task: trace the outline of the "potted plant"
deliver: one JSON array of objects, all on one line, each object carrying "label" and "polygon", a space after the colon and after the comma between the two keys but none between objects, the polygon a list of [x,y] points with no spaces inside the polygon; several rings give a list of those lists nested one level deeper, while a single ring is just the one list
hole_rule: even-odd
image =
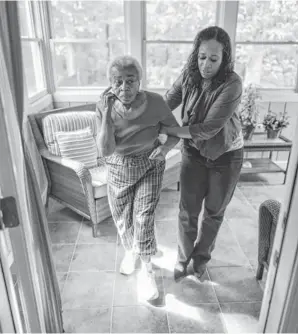
[{"label": "potted plant", "polygon": [[267,138],[269,138],[273,139],[278,137],[279,135],[281,130],[289,125],[288,116],[286,110],[285,110],[278,115],[274,113],[269,109],[267,114],[265,116],[263,122],[264,127],[267,133]]},{"label": "potted plant", "polygon": [[254,84],[250,83],[244,90],[239,108],[240,114],[240,119],[242,127],[243,136],[245,140],[250,140],[252,136],[256,126],[258,122],[259,112],[258,108],[257,103],[260,99],[260,95],[257,88]]}]

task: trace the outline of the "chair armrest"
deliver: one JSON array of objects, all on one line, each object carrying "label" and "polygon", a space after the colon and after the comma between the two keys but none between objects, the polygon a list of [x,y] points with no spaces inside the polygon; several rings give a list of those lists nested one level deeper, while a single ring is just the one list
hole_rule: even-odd
[{"label": "chair armrest", "polygon": [[273,243],[275,232],[280,210],[280,202],[273,200],[266,200],[260,205],[259,210],[259,236],[258,255],[258,259],[259,263],[265,262],[269,263],[269,257]]},{"label": "chair armrest", "polygon": [[41,155],[47,164],[51,180],[51,191],[53,195],[88,215],[95,224],[96,222],[96,213],[94,195],[93,196],[92,178],[90,173],[83,163],[68,158],[64,158],[51,154],[47,149],[40,151]]},{"label": "chair armrest", "polygon": [[85,167],[83,163],[67,158],[62,158],[62,157],[51,154],[48,150],[42,149],[40,152],[42,157],[48,160],[58,164],[72,170],[77,174],[80,179],[89,179],[91,183],[91,176],[89,170]]}]

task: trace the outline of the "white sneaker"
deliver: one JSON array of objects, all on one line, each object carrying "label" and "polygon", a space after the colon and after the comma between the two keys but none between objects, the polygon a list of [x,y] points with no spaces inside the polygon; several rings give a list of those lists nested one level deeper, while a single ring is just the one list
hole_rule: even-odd
[{"label": "white sneaker", "polygon": [[152,264],[151,263],[145,264],[143,262],[143,268],[142,268],[140,277],[141,281],[142,294],[144,298],[148,301],[154,300],[158,298],[159,297],[159,293],[156,282],[155,275],[155,274],[152,268]]},{"label": "white sneaker", "polygon": [[138,259],[138,255],[136,254],[132,251],[126,251],[123,259],[121,263],[120,268],[119,270],[121,274],[125,275],[129,275],[133,273],[135,271],[136,267],[136,263]]}]

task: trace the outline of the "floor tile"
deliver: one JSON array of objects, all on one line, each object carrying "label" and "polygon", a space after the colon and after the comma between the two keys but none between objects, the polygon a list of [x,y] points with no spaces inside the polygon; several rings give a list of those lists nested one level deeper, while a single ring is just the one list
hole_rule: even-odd
[{"label": "floor tile", "polygon": [[267,188],[268,188],[270,192],[270,196],[274,199],[275,199],[281,202],[283,201],[287,191],[287,189],[285,185],[268,185]]},{"label": "floor tile", "polygon": [[236,238],[234,237],[233,233],[226,222],[224,222],[221,227],[217,238],[215,248],[212,253],[212,257],[210,262],[208,263],[208,267],[234,266],[249,266],[250,264],[247,257],[245,255],[239,245]]},{"label": "floor tile", "polygon": [[276,199],[276,194],[273,194],[271,189],[270,188],[265,186],[266,187],[247,187],[241,188],[241,190],[248,200],[253,206],[257,211],[261,203],[268,199]]},{"label": "floor tile", "polygon": [[110,333],[110,327],[111,309],[107,307],[100,307],[102,308],[79,309],[67,310],[63,311],[63,326],[66,333]]},{"label": "floor tile", "polygon": [[245,218],[254,218],[258,215],[254,207],[250,204],[246,198],[238,199],[240,198],[234,197],[228,206],[225,213],[225,217],[228,219],[232,218],[236,218],[240,219]]},{"label": "floor tile", "polygon": [[207,272],[205,275],[207,276],[201,282],[192,275],[188,276],[178,283],[174,281],[172,272],[164,272],[164,279],[165,295],[166,305],[172,301],[173,297],[178,302],[182,304],[186,304],[190,306],[203,303],[216,303],[217,300],[212,284],[213,283],[209,280]]},{"label": "floor tile", "polygon": [[[116,275],[114,295],[113,306],[128,306],[139,305],[144,303],[144,299],[142,295],[143,290],[141,278],[140,271],[137,271],[131,275],[127,276],[119,274]],[[164,295],[165,296],[162,277],[162,271],[157,269],[155,271],[156,277],[156,281],[159,293],[159,298],[152,303],[153,305],[161,307],[165,305]]]},{"label": "floor tile", "polygon": [[111,243],[115,243],[117,239],[117,231],[114,223],[112,219],[113,218],[109,218],[104,221],[100,223],[99,229],[100,233],[100,236],[96,238],[93,237],[92,232],[92,227],[89,222],[84,219],[81,229],[79,233],[78,243],[102,244]]},{"label": "floor tile", "polygon": [[170,189],[167,188],[162,191],[160,197],[159,204],[171,204],[177,206],[179,205],[180,196],[180,192],[175,189],[174,190]]},{"label": "floor tile", "polygon": [[255,173],[253,174],[241,174],[237,186],[242,187],[242,186],[253,185],[260,186],[264,185],[265,180],[262,176],[261,174]]},{"label": "floor tile", "polygon": [[[109,218],[100,226],[101,234],[100,238],[93,238],[91,226],[85,220],[81,225],[82,217],[57,203],[51,203],[49,213],[49,227],[53,244],[52,248],[60,291],[62,291],[63,315],[66,332],[110,332],[111,311],[113,312],[113,332],[168,332],[167,314],[171,332],[194,332],[198,333],[223,332],[227,329],[229,333],[255,332],[261,305],[262,295],[266,280],[266,274],[261,282],[255,281],[255,273],[257,262],[258,232],[258,207],[260,200],[271,198],[279,198],[285,195],[285,186],[269,184],[264,175],[240,179],[232,200],[226,211],[225,220],[220,230],[208,269],[203,282],[196,280],[192,274],[178,284],[173,281],[173,271],[177,254],[177,231],[180,194],[174,186],[162,191],[160,200],[156,213],[156,233],[158,245],[158,253],[151,258],[156,270],[160,297],[155,303],[145,303],[138,293],[140,286],[138,279],[139,271],[128,277],[119,274],[119,266],[124,254],[123,246],[116,245],[117,233],[113,220]],[[77,239],[78,243],[75,253],[73,244]],[[221,304],[222,315],[219,312],[218,299]],[[113,311],[109,310],[114,300]],[[74,258],[70,267],[70,262],[73,254]],[[72,270],[67,276],[68,269]]]},{"label": "floor tile", "polygon": [[96,307],[105,306],[111,306],[112,304],[113,289],[115,277],[115,272],[70,272],[67,279],[65,283],[62,297],[63,309],[84,308]]},{"label": "floor tile", "polygon": [[156,207],[155,218],[157,220],[177,220],[179,211],[179,207],[178,205],[166,204],[158,204],[157,209]]},{"label": "floor tile", "polygon": [[127,306],[123,307],[113,307],[112,329],[112,333],[169,333],[166,311],[162,309],[149,306]]},{"label": "floor tile", "polygon": [[191,306],[186,303],[181,303],[174,299],[171,304],[167,307],[169,323],[170,331],[172,333],[224,333],[225,329],[224,324],[221,318],[220,309],[218,304],[202,304]]},{"label": "floor tile", "polygon": [[219,267],[217,268],[208,268],[209,273],[218,299],[220,303],[231,302],[260,301],[262,300],[263,293],[258,283],[255,278],[255,274],[252,269],[245,267]]},{"label": "floor tile", "polygon": [[225,323],[226,327],[227,327],[228,333],[258,333],[258,328],[259,316],[261,308],[261,302],[253,302],[249,303],[228,303],[220,304]]},{"label": "floor tile", "polygon": [[56,245],[52,245],[52,249],[55,266],[57,272],[66,272],[68,271],[71,260],[75,246],[74,244],[67,245],[63,245],[57,244]]},{"label": "floor tile", "polygon": [[232,218],[227,221],[230,228],[235,235],[239,243],[242,250],[249,260],[249,261],[257,259],[258,247],[258,219],[253,220],[251,219],[234,219]]},{"label": "floor tile", "polygon": [[108,270],[113,271],[115,270],[116,248],[116,244],[78,244],[76,247],[73,259],[70,267],[70,271],[97,271]]},{"label": "floor tile", "polygon": [[[279,185],[284,186],[284,180],[285,174],[283,173],[261,173],[263,174],[259,174],[263,181],[265,185]],[[284,168],[287,166],[283,165],[282,168]]]},{"label": "floor tile", "polygon": [[64,207],[61,207],[63,208],[56,210],[58,211],[49,212],[47,216],[48,220],[49,223],[64,222],[75,222],[79,223],[82,222],[83,218],[83,217],[79,215],[75,212],[68,208]]},{"label": "floor tile", "polygon": [[68,222],[64,223],[58,222],[60,223],[53,223],[49,224],[48,223],[51,240],[53,244],[66,244],[75,243],[77,239],[81,224],[81,223],[76,222],[70,223]]},{"label": "floor tile", "polygon": [[176,246],[177,244],[177,231],[178,223],[177,219],[175,220],[160,220],[162,221],[156,220],[155,224],[156,228],[156,235],[157,241],[159,245],[169,246],[173,244]]}]

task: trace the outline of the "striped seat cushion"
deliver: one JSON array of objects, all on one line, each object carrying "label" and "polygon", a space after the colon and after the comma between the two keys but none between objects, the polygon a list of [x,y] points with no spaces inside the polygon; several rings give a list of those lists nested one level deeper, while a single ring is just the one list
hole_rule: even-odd
[{"label": "striped seat cushion", "polygon": [[84,129],[90,127],[93,136],[96,141],[97,130],[96,123],[96,116],[94,111],[79,111],[81,112],[73,111],[68,112],[59,112],[50,114],[43,118],[42,123],[42,129],[45,143],[48,149],[52,154],[57,155],[61,155],[57,141],[56,137],[56,133],[59,132],[74,131]]},{"label": "striped seat cushion", "polygon": [[56,137],[61,155],[63,157],[68,158],[82,162],[87,168],[91,168],[97,166],[97,148],[95,140],[91,132],[90,126],[86,128],[81,130],[64,132],[57,132]]}]

